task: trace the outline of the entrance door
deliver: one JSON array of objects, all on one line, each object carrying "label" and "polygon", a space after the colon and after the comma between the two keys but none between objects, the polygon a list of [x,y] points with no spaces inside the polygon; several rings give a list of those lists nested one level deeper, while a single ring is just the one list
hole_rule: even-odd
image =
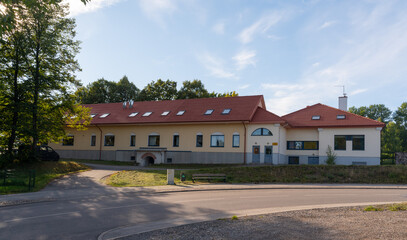
[{"label": "entrance door", "polygon": [[272,146],[265,146],[265,150],[264,163],[268,164],[272,164]]},{"label": "entrance door", "polygon": [[252,163],[260,163],[260,146],[253,146],[252,151]]}]

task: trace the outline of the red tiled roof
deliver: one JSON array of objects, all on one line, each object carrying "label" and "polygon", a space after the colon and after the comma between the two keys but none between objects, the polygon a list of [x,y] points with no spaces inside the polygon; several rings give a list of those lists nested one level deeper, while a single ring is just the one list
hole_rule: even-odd
[{"label": "red tiled roof", "polygon": [[250,122],[253,123],[285,123],[285,121],[280,117],[262,108],[258,107],[253,117]]},{"label": "red tiled roof", "polygon": [[[345,111],[325,105],[319,103],[314,105],[304,108],[292,113],[282,116],[282,120],[283,119],[292,127],[300,127],[298,128],[307,127],[383,127],[386,125],[384,123],[377,121],[364,117]],[[345,119],[337,119],[337,115],[345,115]],[[320,116],[320,120],[312,120],[312,116]]]},{"label": "red tiled roof", "polygon": [[[97,114],[92,120],[92,124],[128,124],[151,123],[175,123],[198,122],[217,122],[240,121],[250,121],[258,106],[259,107],[265,108],[264,100],[262,95],[254,96],[229,97],[219,98],[211,98],[189,99],[178,100],[158,101],[134,102],[133,108],[129,109],[127,103],[127,108],[123,109],[123,103],[91,104],[86,104],[83,106],[91,108],[91,114]],[[222,114],[223,109],[231,109],[230,114]],[[210,109],[214,110],[211,115],[204,115],[205,112]],[[128,117],[132,112],[139,112],[135,117]],[[153,112],[150,116],[143,117],[144,112]],[[182,116],[177,116],[178,111],[186,111]],[[110,113],[106,118],[100,118],[101,114]],[[171,111],[168,115],[164,116],[160,115],[165,111]]]}]

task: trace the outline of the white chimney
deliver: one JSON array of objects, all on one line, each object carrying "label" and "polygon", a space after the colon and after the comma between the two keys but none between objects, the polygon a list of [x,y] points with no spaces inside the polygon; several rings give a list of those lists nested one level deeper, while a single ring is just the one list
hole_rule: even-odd
[{"label": "white chimney", "polygon": [[344,93],[344,96],[339,97],[339,102],[338,107],[340,110],[347,111],[347,98],[348,98]]}]

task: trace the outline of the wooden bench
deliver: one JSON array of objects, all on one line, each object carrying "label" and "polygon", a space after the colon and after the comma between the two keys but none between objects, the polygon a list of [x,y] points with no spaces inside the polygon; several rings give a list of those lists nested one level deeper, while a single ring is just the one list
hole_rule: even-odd
[{"label": "wooden bench", "polygon": [[192,180],[194,184],[195,182],[195,180],[208,180],[209,183],[210,181],[211,180],[224,180],[222,181],[226,182],[226,174],[192,174]]}]

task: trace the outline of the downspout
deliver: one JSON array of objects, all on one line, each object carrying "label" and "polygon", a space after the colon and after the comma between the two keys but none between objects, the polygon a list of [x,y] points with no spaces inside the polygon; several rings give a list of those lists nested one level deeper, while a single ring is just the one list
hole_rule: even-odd
[{"label": "downspout", "polygon": [[102,148],[102,132],[101,128],[97,125],[94,125],[99,129],[100,133],[100,139],[99,143],[100,141],[99,146],[99,160],[101,160]]},{"label": "downspout", "polygon": [[248,164],[247,163],[246,158],[246,133],[247,129],[246,131],[246,126],[244,122],[242,122],[242,123],[244,127],[244,165]]},{"label": "downspout", "polygon": [[280,131],[281,123],[278,129],[278,136],[279,134],[278,141],[278,161],[276,165],[278,165],[280,162],[280,154],[281,156],[280,148],[281,144],[280,139]]}]

